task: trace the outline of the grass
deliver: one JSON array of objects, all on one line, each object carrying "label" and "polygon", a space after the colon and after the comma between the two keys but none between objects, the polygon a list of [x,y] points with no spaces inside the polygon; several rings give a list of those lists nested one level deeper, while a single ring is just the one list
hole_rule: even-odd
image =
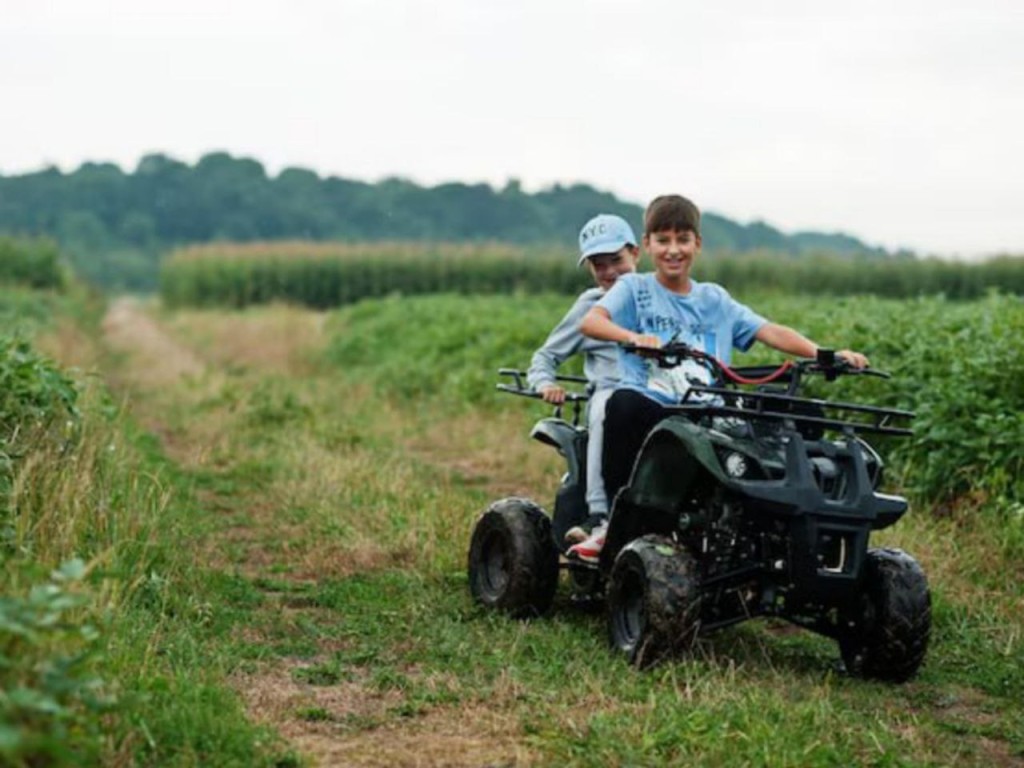
[{"label": "grass", "polygon": [[934,640],[920,677],[902,687],[869,683],[837,675],[833,643],[774,622],[751,622],[707,637],[692,658],[639,674],[607,651],[603,618],[571,607],[564,588],[550,618],[523,623],[482,612],[469,599],[463,562],[474,517],[495,497],[521,493],[549,503],[561,470],[555,453],[527,439],[528,428],[544,409],[522,401],[479,394],[466,404],[465,389],[490,389],[492,368],[516,362],[562,313],[563,299],[497,299],[487,313],[497,327],[520,319],[524,338],[513,345],[479,330],[463,364],[444,373],[418,353],[428,318],[478,316],[487,309],[475,299],[456,300],[439,316],[436,304],[405,304],[406,326],[392,326],[395,299],[365,304],[330,316],[280,307],[240,312],[162,312],[139,305],[117,305],[122,322],[109,324],[100,368],[145,434],[121,433],[135,456],[129,466],[149,489],[149,543],[121,597],[102,670],[122,687],[116,739],[106,745],[107,764],[195,765],[388,764],[515,765],[1013,765],[1024,759],[1022,575],[1015,535],[990,502],[959,506],[941,517],[915,511],[878,541],[914,551],[930,576],[935,602]]},{"label": "grass", "polygon": [[[359,750],[381,750],[380,731],[399,730],[445,748],[494,749],[492,759],[589,764],[702,761],[762,764],[945,764],[951,755],[965,764],[1013,759],[1021,750],[1021,710],[1011,703],[1020,656],[1019,590],[992,594],[999,566],[980,553],[989,552],[993,531],[970,521],[911,519],[886,538],[941,564],[936,579],[936,643],[920,680],[898,689],[839,678],[833,673],[834,647],[818,638],[753,624],[711,638],[696,662],[640,676],[606,654],[601,618],[577,614],[563,604],[551,620],[523,624],[481,614],[468,604],[462,567],[466,537],[473,517],[492,496],[518,492],[549,498],[558,462],[522,439],[528,419],[509,418],[489,404],[461,412],[447,407],[443,380],[434,380],[403,408],[401,384],[395,400],[377,397],[367,374],[377,370],[372,352],[359,351],[359,359],[331,357],[332,366],[296,381],[279,355],[244,389],[250,396],[222,416],[239,425],[239,440],[223,448],[236,468],[231,492],[254,486],[273,513],[269,526],[274,533],[238,548],[237,570],[254,564],[253,548],[271,559],[259,568],[303,588],[282,590],[253,576],[267,597],[248,623],[238,653],[255,657],[256,669],[288,669],[286,695],[262,700],[271,713],[321,709],[331,717],[289,719],[316,725],[311,750],[323,755],[345,743],[352,761],[367,759]],[[392,338],[382,317],[370,305],[326,323],[325,332],[363,338],[363,350],[373,350],[372,339]],[[238,315],[173,315],[179,332],[202,327],[209,338],[220,323],[235,327]],[[394,761],[408,760],[407,742],[398,740]],[[416,333],[396,339],[400,345],[415,345]],[[251,641],[266,632],[267,644]]]}]

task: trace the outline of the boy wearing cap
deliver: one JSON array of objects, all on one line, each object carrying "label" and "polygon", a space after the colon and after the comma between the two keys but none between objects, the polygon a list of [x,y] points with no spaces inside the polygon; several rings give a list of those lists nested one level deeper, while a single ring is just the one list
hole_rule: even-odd
[{"label": "boy wearing cap", "polygon": [[[654,348],[672,340],[680,341],[729,363],[733,347],[745,351],[756,341],[795,356],[814,357],[819,346],[790,327],[772,323],[731,297],[720,285],[695,281],[689,275],[701,248],[699,208],[689,200],[676,194],[656,198],[645,211],[643,245],[654,261],[655,272],[625,276],[585,314],[580,327],[582,333],[596,340]],[[710,384],[708,370],[697,365],[661,370],[654,361],[619,350],[622,387],[609,396],[606,406],[603,470],[608,497],[613,498],[629,479],[635,460],[650,429],[671,413],[665,406],[679,403],[691,383]],[[603,546],[606,525],[596,525],[588,538],[569,549],[569,554],[587,562],[596,562]],[[858,368],[869,363],[864,355],[844,349],[837,354]]]},{"label": "boy wearing cap", "polygon": [[565,536],[568,541],[577,542],[587,538],[593,525],[607,519],[608,503],[601,472],[602,464],[604,407],[608,397],[619,382],[619,354],[616,344],[584,336],[579,330],[579,322],[621,275],[635,272],[640,252],[633,230],[623,218],[609,214],[601,214],[588,221],[580,231],[578,265],[586,264],[598,287],[584,291],[533,356],[526,380],[548,403],[561,404],[565,399],[565,390],[557,384],[556,371],[563,362],[574,354],[582,354],[591,398],[588,406],[587,501],[590,517],[583,525],[571,528]]}]

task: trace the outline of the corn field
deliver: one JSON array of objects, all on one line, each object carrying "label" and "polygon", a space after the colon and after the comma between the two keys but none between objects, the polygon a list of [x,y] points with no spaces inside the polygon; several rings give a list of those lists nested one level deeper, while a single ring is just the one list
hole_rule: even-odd
[{"label": "corn field", "polygon": [[565,255],[542,254],[506,246],[391,244],[356,245],[297,243],[247,245],[216,245],[187,248],[173,253],[164,264],[161,277],[161,295],[168,306],[221,306],[240,307],[280,300],[317,308],[328,308],[395,293],[410,295],[446,292],[473,294],[558,292],[574,294],[586,286],[590,278]]},{"label": "corn field", "polygon": [[[214,244],[178,250],[169,256],[162,267],[161,294],[167,306],[236,307],[279,301],[323,309],[390,294],[412,295],[446,292],[466,294],[554,293],[575,294],[591,283],[586,270],[577,268],[572,251],[526,249],[498,244],[467,245],[402,243],[360,244],[290,242],[249,244]],[[706,253],[700,258],[694,272],[697,278],[721,283],[735,293],[763,290],[821,295],[871,294],[894,298],[940,294],[953,299],[974,299],[993,289],[1006,293],[1024,295],[1024,257],[1005,257],[977,264],[908,259],[845,259],[833,256],[803,257],[766,253],[734,255]]]}]

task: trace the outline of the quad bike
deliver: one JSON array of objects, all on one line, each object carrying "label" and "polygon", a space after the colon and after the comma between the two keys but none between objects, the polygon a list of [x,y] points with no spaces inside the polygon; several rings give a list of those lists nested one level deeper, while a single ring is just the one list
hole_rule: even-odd
[{"label": "quad bike", "polygon": [[[829,382],[846,375],[889,376],[876,370],[852,368],[825,349],[814,359],[790,361],[779,367],[730,368],[709,355],[677,342],[656,350],[626,349],[655,357],[658,366],[673,367],[692,359],[710,370],[712,385],[693,385],[682,400],[647,436],[627,484],[614,498],[605,547],[596,566],[566,558],[565,532],[587,515],[584,497],[586,430],[579,426],[584,394],[570,394],[571,422],[559,412],[538,422],[530,435],[558,450],[568,464],[550,516],[528,498],[507,498],[493,503],[476,522],[470,545],[468,569],[471,594],[479,604],[518,617],[540,616],[552,607],[560,568],[569,569],[576,599],[603,600],[606,606],[610,644],[639,667],[689,651],[699,635],[758,616],[778,617],[837,641],[845,667],[850,674],[896,682],[912,678],[924,660],[931,630],[930,594],[925,574],[914,558],[900,550],[868,547],[870,532],[891,526],[908,510],[905,498],[880,492],[883,461],[862,435],[908,436],[911,412],[801,396],[805,380],[817,374]],[[523,386],[522,372],[502,369],[511,382],[498,388],[520,396],[540,397]]]}]

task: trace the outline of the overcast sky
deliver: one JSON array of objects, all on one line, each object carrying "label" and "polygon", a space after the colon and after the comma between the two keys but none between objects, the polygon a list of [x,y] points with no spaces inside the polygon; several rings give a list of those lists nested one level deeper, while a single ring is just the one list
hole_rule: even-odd
[{"label": "overcast sky", "polygon": [[257,158],[274,174],[289,165],[371,182],[395,174],[429,185],[452,180],[500,185],[517,177],[530,192],[553,183],[586,182],[640,204],[663,192],[683,192],[705,208],[745,222],[759,218],[786,231],[805,229],[848,232],[874,244],[944,254],[1024,253],[1024,4],[1018,0],[715,0],[391,0],[173,0],[0,0],[0,175],[18,174],[54,164],[69,172],[85,160],[112,161],[131,171],[143,153],[159,151],[189,162],[214,149]]}]

